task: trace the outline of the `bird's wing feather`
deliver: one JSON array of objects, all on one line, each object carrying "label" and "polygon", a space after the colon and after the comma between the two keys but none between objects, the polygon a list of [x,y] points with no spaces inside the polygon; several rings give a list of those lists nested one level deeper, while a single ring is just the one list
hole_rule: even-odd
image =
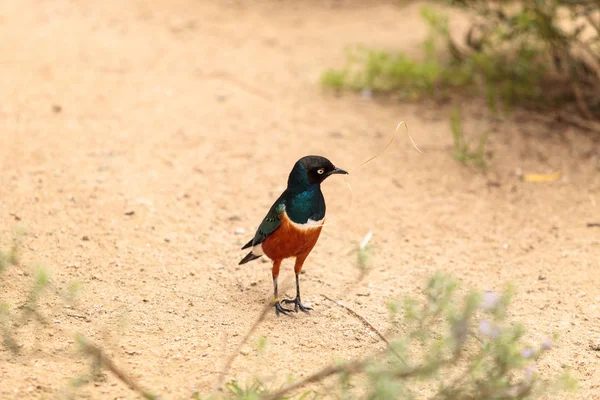
[{"label": "bird's wing feather", "polygon": [[243,249],[260,244],[280,226],[281,222],[281,217],[285,209],[285,200],[283,194],[272,206],[260,225],[253,239],[245,245],[242,249]]}]

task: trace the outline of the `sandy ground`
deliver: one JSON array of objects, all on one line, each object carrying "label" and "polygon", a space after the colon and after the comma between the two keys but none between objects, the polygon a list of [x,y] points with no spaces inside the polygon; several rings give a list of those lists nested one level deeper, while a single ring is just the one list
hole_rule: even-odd
[{"label": "sandy ground", "polygon": [[[145,385],[170,398],[189,398],[192,391],[209,392],[215,384],[223,361],[253,323],[272,291],[269,264],[259,261],[239,267],[240,251],[285,183],[293,162],[305,154],[319,153],[348,169],[382,148],[399,120],[407,121],[425,156],[400,137],[384,156],[352,174],[354,205],[348,213],[349,196],[342,179],[329,179],[324,186],[330,220],[339,220],[325,229],[302,274],[303,300],[315,308],[313,314],[281,319],[270,313],[233,365],[229,376],[245,379],[255,374],[266,380],[305,376],[335,360],[361,356],[383,346],[354,317],[322,298],[322,294],[344,301],[376,326],[386,327],[388,299],[419,294],[426,278],[438,270],[452,273],[465,287],[499,290],[509,281],[517,286],[511,317],[524,323],[533,342],[559,332],[554,350],[537,365],[545,377],[571,367],[581,387],[571,398],[600,398],[600,352],[592,349],[600,343],[600,229],[586,227],[587,222],[600,222],[599,142],[571,128],[541,125],[526,118],[495,128],[489,143],[494,156],[490,173],[480,174],[452,160],[448,108],[430,104],[392,104],[365,100],[350,94],[338,98],[322,90],[317,82],[324,68],[343,64],[345,46],[360,43],[375,47],[414,51],[426,32],[415,4],[403,9],[381,2],[335,1],[128,1],[7,0],[0,2],[0,241],[7,248],[16,223],[26,226],[22,265],[9,268],[2,276],[0,300],[14,307],[25,299],[33,265],[42,264],[52,270],[52,287],[40,302],[49,325],[30,324],[18,330],[23,347],[18,357],[0,347],[0,399],[63,398],[73,393],[86,399],[135,398],[131,390],[111,376],[74,392],[68,382],[87,371],[88,361],[76,355],[73,334],[78,332],[103,345],[118,364]],[[349,253],[369,230],[374,231],[372,273],[357,287],[356,255]],[[489,127],[479,105],[466,105],[467,131],[476,133]],[[561,181],[544,184],[523,183],[516,172],[563,172]],[[70,281],[83,284],[73,305],[61,299]],[[292,296],[292,263],[282,266],[282,276]],[[254,349],[260,335],[268,338],[264,356]]]}]

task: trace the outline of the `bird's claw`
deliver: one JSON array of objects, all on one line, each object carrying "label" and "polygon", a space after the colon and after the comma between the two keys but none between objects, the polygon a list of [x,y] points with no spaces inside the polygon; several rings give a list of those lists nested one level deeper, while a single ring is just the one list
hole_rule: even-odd
[{"label": "bird's claw", "polygon": [[281,313],[285,315],[286,315],[291,312],[293,312],[293,310],[285,308],[282,306],[280,301],[276,301],[275,304],[276,314],[278,315]]},{"label": "bird's claw", "polygon": [[299,309],[304,312],[308,314],[310,313],[308,312],[314,310],[310,307],[305,306],[301,303],[301,299],[298,295],[295,299],[285,299],[281,300],[282,303],[289,304],[294,304],[294,311],[297,313]]}]

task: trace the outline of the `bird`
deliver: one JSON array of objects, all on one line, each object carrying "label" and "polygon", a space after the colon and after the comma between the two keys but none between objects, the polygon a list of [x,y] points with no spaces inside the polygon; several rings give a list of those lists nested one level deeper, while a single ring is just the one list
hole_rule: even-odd
[{"label": "bird", "polygon": [[[315,155],[309,155],[299,159],[294,165],[289,175],[286,189],[273,204],[260,224],[253,238],[243,246],[242,250],[251,248],[250,252],[238,263],[241,265],[264,256],[268,257],[272,262],[272,273],[274,292],[274,304],[277,315],[301,311],[307,313],[313,309],[303,305],[301,301],[299,277],[306,259],[318,240],[325,220],[326,206],[321,187],[322,182],[333,174],[348,174],[348,172],[335,166],[331,161],[324,157]],[[278,299],[278,281],[280,266],[283,260],[288,258],[295,258],[296,295],[294,299]],[[294,310],[285,307],[281,304],[294,304]]]}]

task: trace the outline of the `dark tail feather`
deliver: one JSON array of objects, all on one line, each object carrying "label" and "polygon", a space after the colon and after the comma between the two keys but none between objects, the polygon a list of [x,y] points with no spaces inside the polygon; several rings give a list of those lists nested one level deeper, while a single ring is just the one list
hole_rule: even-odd
[{"label": "dark tail feather", "polygon": [[249,252],[239,263],[238,265],[244,264],[248,262],[256,259],[261,257],[260,255],[256,255],[251,252]]},{"label": "dark tail feather", "polygon": [[243,250],[252,246],[252,243],[254,239],[251,239],[247,244],[242,247],[242,251]]}]

